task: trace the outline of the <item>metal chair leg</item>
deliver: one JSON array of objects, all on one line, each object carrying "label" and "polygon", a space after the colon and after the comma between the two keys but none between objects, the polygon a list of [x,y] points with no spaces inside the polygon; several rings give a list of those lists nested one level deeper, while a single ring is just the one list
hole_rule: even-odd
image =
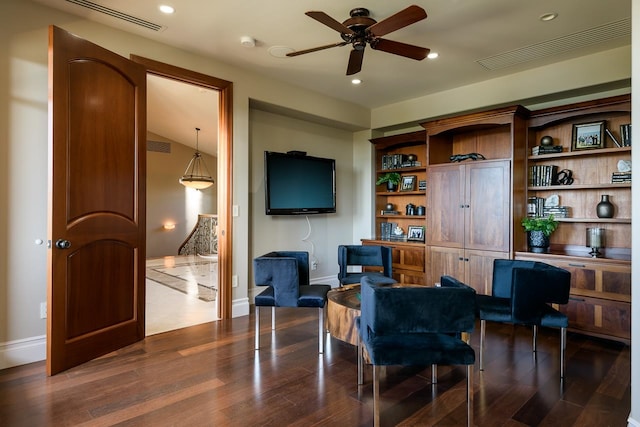
[{"label": "metal chair leg", "polygon": [[360,338],[359,334],[358,333],[357,342],[357,354],[358,352],[357,359],[358,357],[357,364],[357,375],[358,373],[357,383],[358,385],[362,385],[364,381],[363,380],[363,363],[364,365],[363,359],[364,355],[363,354],[363,345]]},{"label": "metal chair leg", "polygon": [[432,364],[431,367],[431,372],[432,376],[431,380],[432,384],[436,384],[437,382],[437,364]]},{"label": "metal chair leg", "polygon": [[480,348],[479,363],[479,367],[480,371],[484,371],[483,358],[484,352],[485,338],[486,320],[481,320],[480,323]]},{"label": "metal chair leg", "polygon": [[321,355],[324,351],[324,307],[320,307],[319,310],[319,328],[318,332],[319,338],[319,352]]},{"label": "metal chair leg", "polygon": [[561,354],[560,367],[560,374],[561,378],[565,378],[565,371],[566,359],[565,361],[566,353],[566,328],[561,328],[561,346],[560,350]]},{"label": "metal chair leg", "polygon": [[275,306],[273,306],[271,311],[272,311],[272,330],[274,330],[276,329],[276,325]]},{"label": "metal chair leg", "polygon": [[467,427],[473,427],[474,423],[473,387],[473,365],[467,365]]},{"label": "metal chair leg", "polygon": [[255,350],[259,350],[260,320],[260,309],[258,305],[256,305],[255,308]]},{"label": "metal chair leg", "polygon": [[537,353],[537,341],[538,329],[537,325],[533,325],[533,353]]},{"label": "metal chair leg", "polygon": [[373,368],[373,389],[374,411],[374,427],[380,427],[380,411],[379,382],[381,374],[380,370],[380,366],[374,365]]}]

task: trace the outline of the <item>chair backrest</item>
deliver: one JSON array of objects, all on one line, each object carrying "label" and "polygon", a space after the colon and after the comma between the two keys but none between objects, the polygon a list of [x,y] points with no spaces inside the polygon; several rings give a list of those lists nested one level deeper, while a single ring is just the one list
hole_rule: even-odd
[{"label": "chair backrest", "polygon": [[537,323],[542,313],[542,305],[546,303],[567,304],[570,292],[571,273],[566,270],[544,263],[540,262],[513,260],[494,260],[494,280],[493,295],[502,298],[507,298],[511,300],[512,317],[515,322],[528,323]]},{"label": "chair backrest", "polygon": [[274,289],[274,295],[276,306],[288,306],[293,307],[297,306],[299,294],[299,287],[302,285],[309,285],[309,266],[308,253],[299,251],[275,251],[258,257],[253,260],[254,273],[254,278],[256,286],[272,286]]},{"label": "chair backrest", "polygon": [[349,266],[377,266],[382,267],[383,275],[390,278],[392,277],[392,250],[390,247],[374,245],[340,245],[338,249],[339,279],[343,279],[347,274]]},{"label": "chair backrest", "polygon": [[475,323],[475,291],[469,287],[449,276],[442,276],[441,281],[441,287],[386,285],[375,284],[369,277],[363,278],[361,284],[361,323],[369,335],[381,336],[388,335],[418,333],[446,333],[469,332],[473,330]]}]

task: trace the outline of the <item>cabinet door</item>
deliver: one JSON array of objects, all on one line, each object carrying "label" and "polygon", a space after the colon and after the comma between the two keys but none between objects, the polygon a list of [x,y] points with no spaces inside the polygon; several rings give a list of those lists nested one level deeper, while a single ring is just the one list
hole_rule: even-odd
[{"label": "cabinet door", "polygon": [[510,185],[509,180],[510,172],[509,161],[494,161],[466,165],[465,176],[466,191],[465,198],[465,249],[508,252],[511,220],[509,213],[510,205]]},{"label": "cabinet door", "polygon": [[433,245],[460,248],[464,248],[464,166],[458,165],[441,166],[431,167],[428,172],[429,214],[429,222],[426,232],[428,244]]},{"label": "cabinet door", "polygon": [[509,252],[492,252],[467,250],[464,257],[465,265],[465,278],[464,283],[475,289],[478,294],[491,294],[492,283],[493,265],[495,259],[509,259]]},{"label": "cabinet door", "polygon": [[464,250],[460,249],[434,246],[427,248],[427,256],[428,266],[427,270],[429,277],[428,285],[432,285],[440,281],[441,276],[448,275],[464,282],[465,278]]}]

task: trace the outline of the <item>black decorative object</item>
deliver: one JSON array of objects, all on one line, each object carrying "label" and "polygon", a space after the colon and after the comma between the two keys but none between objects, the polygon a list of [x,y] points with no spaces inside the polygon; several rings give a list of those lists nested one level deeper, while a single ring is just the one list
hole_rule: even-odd
[{"label": "black decorative object", "polygon": [[550,136],[546,135],[542,137],[540,141],[540,145],[545,147],[548,146],[552,146],[553,144],[553,138]]},{"label": "black decorative object", "polygon": [[486,160],[486,159],[482,154],[478,153],[469,153],[467,154],[457,154],[450,156],[450,161],[453,162],[459,162],[470,159],[475,161],[476,160]]},{"label": "black decorative object", "polygon": [[609,195],[601,195],[601,201],[597,204],[596,209],[597,216],[600,218],[613,218],[614,214],[614,206],[609,200]]},{"label": "black decorative object", "polygon": [[547,237],[543,231],[540,230],[528,231],[528,242],[530,251],[534,253],[545,253],[549,250],[550,242],[549,237]]}]

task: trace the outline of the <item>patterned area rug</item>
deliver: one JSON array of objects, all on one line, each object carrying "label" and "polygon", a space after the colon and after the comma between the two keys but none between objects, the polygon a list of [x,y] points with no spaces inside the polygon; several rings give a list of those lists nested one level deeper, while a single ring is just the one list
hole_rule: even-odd
[{"label": "patterned area rug", "polygon": [[217,288],[218,266],[217,260],[210,260],[192,256],[187,256],[183,257],[168,257],[161,259],[147,261],[146,277],[148,279],[204,301],[215,301],[217,293]]}]

